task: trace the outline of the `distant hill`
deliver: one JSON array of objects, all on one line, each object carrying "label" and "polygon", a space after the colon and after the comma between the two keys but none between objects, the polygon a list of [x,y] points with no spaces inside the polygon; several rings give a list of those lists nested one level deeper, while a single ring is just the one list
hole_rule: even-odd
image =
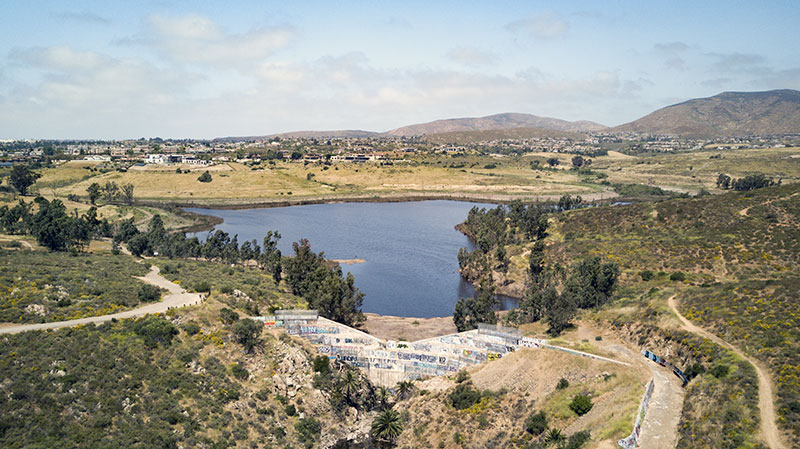
[{"label": "distant hill", "polygon": [[413,136],[426,135],[465,131],[480,131],[517,128],[541,128],[562,131],[578,132],[599,131],[607,128],[602,125],[587,121],[579,121],[571,122],[558,119],[519,113],[504,113],[484,117],[448,119],[406,126],[389,131],[384,134],[395,136]]},{"label": "distant hill", "polygon": [[725,92],[709,98],[694,99],[660,109],[637,120],[611,129],[613,131],[623,131],[656,134],[665,134],[686,137],[705,138],[739,136],[796,133],[800,132],[800,91],[786,89],[758,92]]},{"label": "distant hill", "polygon": [[570,138],[576,140],[582,140],[586,138],[586,135],[580,133],[541,128],[521,127],[523,128],[517,128],[477,131],[459,131],[426,135],[425,138],[428,142],[436,144],[454,144],[458,145],[507,139],[553,138]]},{"label": "distant hill", "polygon": [[276,134],[257,136],[244,136],[216,138],[215,141],[226,141],[230,142],[258,140],[262,140],[277,137],[290,139],[291,138],[315,138],[319,139],[330,138],[359,138],[380,137],[382,133],[360,130],[341,130],[319,131],[307,130],[309,131],[296,131]]}]

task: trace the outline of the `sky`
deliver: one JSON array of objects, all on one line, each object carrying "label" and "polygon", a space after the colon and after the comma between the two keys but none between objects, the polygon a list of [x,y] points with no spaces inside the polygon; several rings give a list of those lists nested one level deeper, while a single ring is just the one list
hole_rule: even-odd
[{"label": "sky", "polygon": [[335,1],[41,1],[3,0],[0,10],[0,139],[122,139],[146,137],[185,138],[261,135],[298,130],[359,129],[381,131],[430,120],[518,112],[570,120],[589,120],[611,126],[629,122],[666,105],[725,92],[800,88],[800,4],[796,1],[549,1]]}]

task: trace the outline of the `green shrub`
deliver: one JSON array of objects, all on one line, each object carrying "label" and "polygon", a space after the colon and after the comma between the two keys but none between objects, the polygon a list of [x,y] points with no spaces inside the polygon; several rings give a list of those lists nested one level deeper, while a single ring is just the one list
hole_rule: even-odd
[{"label": "green shrub", "polygon": [[239,379],[246,380],[249,376],[249,371],[241,365],[239,363],[235,363],[231,365],[231,371],[234,376],[235,377]]},{"label": "green shrub", "polygon": [[315,357],[313,363],[313,370],[323,375],[329,375],[330,371],[329,357],[322,355]]},{"label": "green shrub", "polygon": [[579,416],[581,416],[589,412],[593,406],[590,398],[585,395],[579,394],[574,396],[572,401],[569,405],[569,408]]},{"label": "green shrub", "polygon": [[153,302],[158,301],[161,297],[161,288],[152,285],[146,284],[141,286],[140,291],[139,289],[138,297],[141,302]]},{"label": "green shrub", "polygon": [[208,183],[212,181],[213,179],[211,175],[208,171],[206,171],[197,178],[199,182]]},{"label": "green shrub", "polygon": [[455,388],[448,396],[448,403],[457,410],[462,410],[470,407],[480,401],[482,396],[480,391],[477,390],[467,383],[460,383]]},{"label": "green shrub", "polygon": [[567,379],[563,378],[561,378],[558,383],[556,387],[556,388],[560,390],[569,387],[569,382]]},{"label": "green shrub", "polygon": [[201,281],[194,284],[192,288],[195,292],[210,292],[211,290],[211,286],[209,282],[205,281]]},{"label": "green shrub", "polygon": [[642,280],[646,282],[647,281],[649,281],[654,278],[655,274],[653,271],[649,270],[643,270],[638,273]]},{"label": "green shrub", "polygon": [[543,411],[539,411],[538,413],[533,413],[525,420],[524,427],[527,432],[535,436],[542,434],[548,427],[547,417]]},{"label": "green shrub", "polygon": [[200,326],[196,323],[192,322],[189,322],[182,325],[181,326],[181,327],[188,335],[193,336],[197,334],[201,330]]},{"label": "green shrub", "polygon": [[686,278],[686,275],[682,272],[673,272],[670,276],[670,280],[673,281],[683,282]]},{"label": "green shrub", "polygon": [[293,404],[289,404],[284,407],[284,410],[287,416],[295,416],[296,414],[296,408]]},{"label": "green shrub", "polygon": [[298,436],[301,442],[308,448],[312,447],[317,440],[321,432],[321,425],[319,421],[312,417],[307,417],[299,420],[295,425],[295,429],[298,433]]},{"label": "green shrub", "polygon": [[716,378],[723,378],[728,375],[729,371],[729,366],[720,364],[712,367],[710,371],[709,371],[711,375],[712,375]]}]

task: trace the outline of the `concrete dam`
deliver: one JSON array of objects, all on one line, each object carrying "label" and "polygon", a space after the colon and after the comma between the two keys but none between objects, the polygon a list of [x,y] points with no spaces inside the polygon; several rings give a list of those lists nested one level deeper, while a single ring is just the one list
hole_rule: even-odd
[{"label": "concrete dam", "polygon": [[315,345],[320,353],[363,370],[374,384],[392,387],[402,380],[413,380],[453,374],[469,366],[499,359],[508,354],[522,348],[541,348],[559,350],[581,356],[627,365],[626,363],[590,354],[550,345],[547,340],[524,337],[519,330],[493,325],[480,325],[478,329],[411,342],[388,340],[383,340],[356,329],[319,316],[314,310],[277,310],[274,316],[252,317],[252,319],[263,323],[265,327],[284,328],[288,334],[301,337]]}]

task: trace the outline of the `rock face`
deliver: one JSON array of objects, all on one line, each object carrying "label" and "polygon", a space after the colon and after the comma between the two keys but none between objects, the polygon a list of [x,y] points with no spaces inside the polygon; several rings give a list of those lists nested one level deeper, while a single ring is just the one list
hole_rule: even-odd
[{"label": "rock face", "polygon": [[638,120],[610,129],[614,131],[620,131],[681,136],[691,138],[705,138],[760,135],[789,134],[800,132],[800,91],[786,89],[760,92],[725,92],[709,98],[694,99],[660,109]]}]

